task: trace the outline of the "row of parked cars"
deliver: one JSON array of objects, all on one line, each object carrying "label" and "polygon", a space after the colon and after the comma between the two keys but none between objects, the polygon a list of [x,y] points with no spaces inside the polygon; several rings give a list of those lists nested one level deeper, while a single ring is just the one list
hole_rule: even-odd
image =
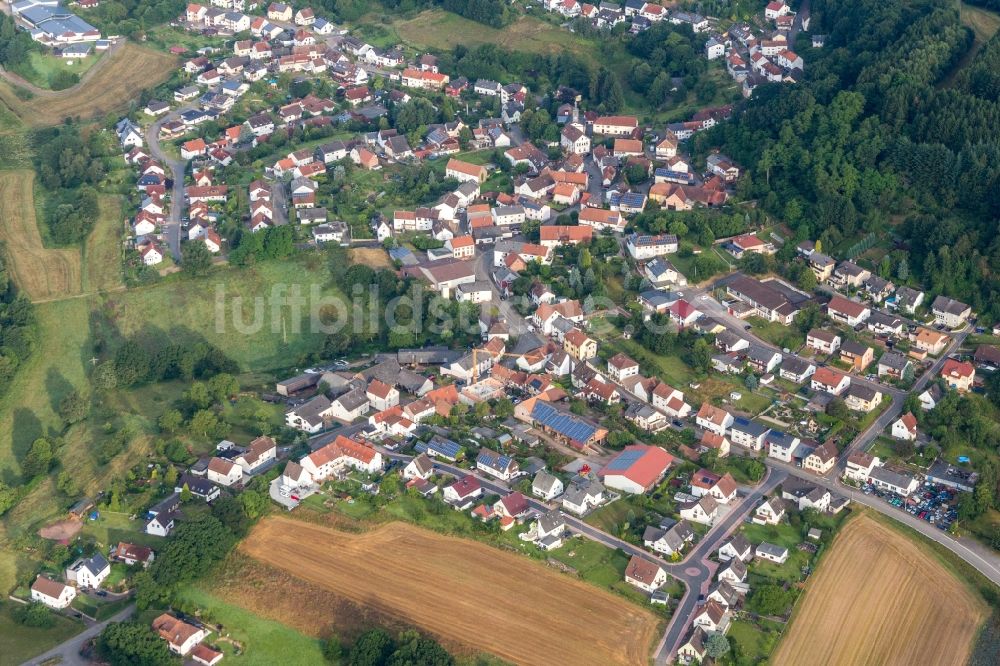
[{"label": "row of parked cars", "polygon": [[882,490],[870,485],[864,486],[862,490],[866,494],[874,495],[884,499],[893,506],[905,511],[918,518],[935,525],[940,529],[947,530],[957,517],[956,498],[955,492],[943,486],[930,483],[925,483],[922,487],[912,494],[909,498],[905,498],[895,493]]}]

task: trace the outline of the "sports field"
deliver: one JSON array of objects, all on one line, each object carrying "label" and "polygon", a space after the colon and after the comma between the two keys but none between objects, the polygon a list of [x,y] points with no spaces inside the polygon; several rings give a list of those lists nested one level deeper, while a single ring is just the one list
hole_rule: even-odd
[{"label": "sports field", "polygon": [[[260,523],[241,546],[242,551],[257,560],[307,582],[429,632],[447,644],[468,646],[519,664],[638,664],[648,662],[658,623],[657,618],[642,608],[516,554],[504,552],[477,542],[446,536],[401,523],[391,523],[370,532],[355,534],[277,516]],[[327,619],[317,612],[317,625]],[[309,614],[309,608],[298,608],[300,614]]]},{"label": "sports field", "polygon": [[[0,81],[0,105],[27,125],[42,126],[58,124],[68,117],[78,117],[84,120],[89,120],[125,106],[144,88],[151,88],[167,78],[179,61],[173,56],[127,42],[115,51],[104,56],[98,70],[80,84],[63,91],[39,93],[26,100],[19,98],[7,81]],[[0,116],[11,115],[0,112]]]},{"label": "sports field", "polygon": [[891,665],[958,666],[966,663],[979,626],[988,613],[985,604],[918,544],[896,531],[883,526],[868,516],[863,515],[848,524],[836,538],[816,574],[807,586],[804,600],[793,616],[789,630],[771,662],[777,666],[796,666],[801,664],[839,666]]},{"label": "sports field", "polygon": [[33,199],[34,172],[29,170],[0,171],[0,239],[6,244],[6,259],[11,265],[15,282],[32,300],[43,300],[78,294],[81,286],[81,254],[79,249],[48,249],[43,247],[36,220]]}]

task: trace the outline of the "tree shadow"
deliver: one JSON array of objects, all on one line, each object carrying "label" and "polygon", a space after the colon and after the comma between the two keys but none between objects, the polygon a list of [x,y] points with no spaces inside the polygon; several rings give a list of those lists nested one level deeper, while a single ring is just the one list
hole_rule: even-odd
[{"label": "tree shadow", "polygon": [[47,371],[45,385],[49,400],[52,410],[58,414],[59,409],[59,405],[63,398],[76,389],[65,377],[59,370],[54,367],[50,367]]},{"label": "tree shadow", "polygon": [[[33,410],[26,408],[19,408],[14,411],[13,417],[12,440],[12,454],[19,464],[27,453],[32,443],[45,434],[42,424],[35,414]],[[9,470],[7,482],[14,480],[15,476],[13,472]]]}]

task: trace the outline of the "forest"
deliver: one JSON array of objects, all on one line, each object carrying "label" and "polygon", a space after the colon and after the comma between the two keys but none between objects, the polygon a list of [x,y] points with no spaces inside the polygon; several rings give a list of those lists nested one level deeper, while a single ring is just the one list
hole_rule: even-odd
[{"label": "forest", "polygon": [[996,96],[1000,39],[994,37],[967,69],[959,72],[950,85],[942,85],[972,43],[972,32],[961,25],[955,7],[940,0],[861,0],[855,3],[815,0],[812,5],[814,31],[830,35],[825,49],[810,52],[807,80],[798,86],[769,85],[759,89],[737,121],[720,125],[695,140],[701,150],[720,145],[750,171],[741,184],[741,195],[758,201],[766,212],[786,221],[799,239],[818,238],[836,254],[871,233],[890,244],[891,277],[899,284],[923,284],[932,297],[940,292],[967,302],[988,321],[1000,319],[999,241],[996,232],[1000,211],[1000,109]]}]

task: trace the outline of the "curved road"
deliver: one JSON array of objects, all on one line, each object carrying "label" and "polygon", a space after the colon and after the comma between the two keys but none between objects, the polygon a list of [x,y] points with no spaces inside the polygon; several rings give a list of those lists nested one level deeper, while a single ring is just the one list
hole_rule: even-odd
[{"label": "curved road", "polygon": [[163,165],[170,169],[173,184],[169,209],[164,230],[171,253],[175,261],[179,261],[181,257],[181,214],[185,206],[184,177],[188,161],[181,159],[173,159],[165,153],[160,144],[159,133],[161,126],[168,121],[177,119],[181,113],[190,107],[184,107],[175,110],[148,126],[145,133],[145,141],[152,156]]}]

